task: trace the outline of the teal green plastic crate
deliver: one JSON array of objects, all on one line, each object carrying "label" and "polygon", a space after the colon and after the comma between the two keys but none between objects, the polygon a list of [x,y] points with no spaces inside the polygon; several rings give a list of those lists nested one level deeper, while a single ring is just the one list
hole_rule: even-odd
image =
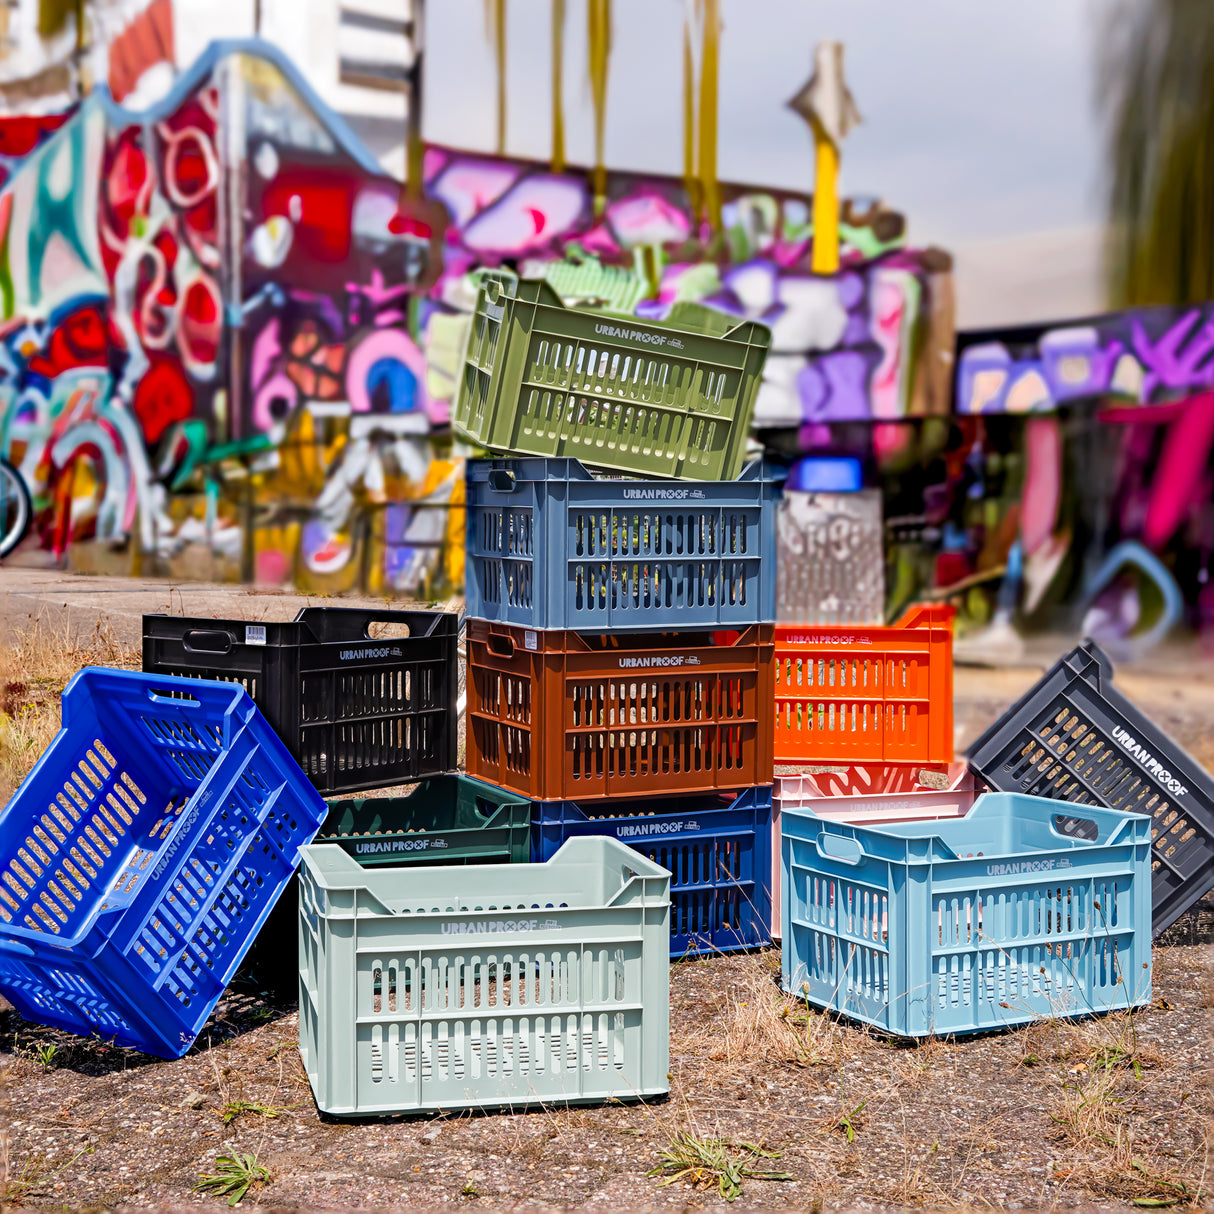
[{"label": "teal green plastic crate", "polygon": [[670,873],[612,838],[572,838],[548,863],[451,867],[365,868],[336,844],[315,844],[303,850],[299,883],[300,1050],[318,1107],[327,1115],[360,1116],[430,1110],[451,1111],[639,1099],[668,1092]]},{"label": "teal green plastic crate", "polygon": [[[425,779],[403,796],[355,798],[329,801],[328,812],[315,842],[339,845],[363,865],[456,865],[529,862],[531,858],[531,800],[462,774],[448,774]],[[296,952],[299,883],[294,875],[283,897],[278,900],[257,937],[246,961],[246,976],[276,994],[294,993],[298,983]]]},{"label": "teal green plastic crate", "polygon": [[[1143,1005],[1151,1000],[1151,820],[1143,816],[1001,792],[980,797],[965,818],[862,827],[819,818],[809,809],[785,808],[782,817],[783,987],[813,1003],[902,1038],[966,1034],[1053,1017],[1074,1017]],[[1082,817],[1082,837],[1070,833]]]},{"label": "teal green plastic crate", "polygon": [[481,278],[452,425],[458,432],[489,450],[505,454],[577,458],[588,465],[633,475],[704,480],[733,480],[741,471],[751,418],[770,339],[769,330],[692,303],[677,303],[663,322],[566,307],[547,281],[517,279],[513,274],[486,272]]},{"label": "teal green plastic crate", "polygon": [[405,796],[361,798],[329,801],[329,813],[315,842],[338,844],[364,865],[507,863],[524,863],[530,860],[530,820],[533,803],[519,795],[463,775],[451,774],[424,780]]}]

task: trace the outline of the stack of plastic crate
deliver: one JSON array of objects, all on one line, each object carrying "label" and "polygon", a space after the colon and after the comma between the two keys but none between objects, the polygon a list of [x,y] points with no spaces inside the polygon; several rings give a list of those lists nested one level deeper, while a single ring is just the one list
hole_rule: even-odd
[{"label": "stack of plastic crate", "polygon": [[[810,807],[830,817],[851,822],[928,819],[963,814],[973,800],[973,786],[954,765],[953,714],[952,608],[944,605],[912,606],[895,625],[855,623],[778,623],[775,629],[774,747],[776,806]],[[780,813],[773,818],[773,889],[779,890],[781,880]],[[875,800],[887,794],[899,796],[897,806]],[[773,935],[780,938],[781,914],[774,913]]]},{"label": "stack of plastic crate", "polygon": [[547,283],[487,273],[480,287],[454,425],[496,457],[469,461],[467,475],[467,768],[470,775],[533,800],[533,857],[545,861],[571,836],[614,835],[671,872],[670,949],[673,956],[759,946],[770,939],[775,511],[781,476],[760,461],[742,467],[747,430],[769,338],[766,329],[693,306],[677,305],[663,323],[564,306]]}]

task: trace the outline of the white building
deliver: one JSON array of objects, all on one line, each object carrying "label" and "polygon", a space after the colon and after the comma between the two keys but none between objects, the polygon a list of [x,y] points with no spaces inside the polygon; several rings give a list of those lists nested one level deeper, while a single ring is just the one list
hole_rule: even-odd
[{"label": "white building", "polygon": [[[213,39],[260,36],[280,46],[324,99],[344,119],[390,172],[403,176],[406,114],[413,83],[417,78],[414,46],[419,42],[420,0],[85,0],[84,54],[76,56],[76,0],[0,0],[0,113],[47,112],[62,108],[73,96],[78,80],[116,83],[115,92],[126,105],[139,109],[165,93],[175,72],[189,66]],[[138,62],[139,80],[132,79],[130,50],[145,55],[149,46],[161,46],[165,53],[161,63]],[[39,35],[39,12],[62,14],[61,29],[46,39]],[[122,39],[140,21],[144,37]]]}]

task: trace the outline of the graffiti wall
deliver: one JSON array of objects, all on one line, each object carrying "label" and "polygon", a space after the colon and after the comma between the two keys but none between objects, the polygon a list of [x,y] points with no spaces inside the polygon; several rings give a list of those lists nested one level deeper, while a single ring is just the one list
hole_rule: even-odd
[{"label": "graffiti wall", "polygon": [[322,588],[360,584],[413,589],[459,573],[437,567],[457,478],[452,459],[436,459],[428,431],[444,414],[427,397],[424,360],[406,322],[414,243],[389,231],[398,189],[277,60],[218,45],[151,114],[130,115],[96,92],[69,116],[0,132],[5,149],[14,149],[0,199],[0,452],[20,469],[34,497],[39,543],[86,566],[296,581]]},{"label": "graffiti wall", "polygon": [[399,190],[275,49],[259,43],[216,43],[151,111],[130,113],[100,89],[68,114],[0,123],[0,452],[21,470],[35,501],[38,545],[77,567],[297,583],[307,589],[443,594],[461,581],[461,456],[446,427],[479,267],[504,265],[542,275],[569,256],[627,283],[629,308],[658,315],[679,299],[697,300],[771,326],[774,341],[756,411],[756,426],[788,428],[939,415],[948,410],[952,309],[948,258],[907,249],[901,218],[879,207],[844,212],[842,269],[829,278],[809,274],[810,199],[804,195],[725,185],[722,231],[705,231],[680,179],[610,174],[597,212],[589,173],[429,147],[418,213],[401,211]]},{"label": "graffiti wall", "polygon": [[681,179],[608,174],[606,203],[596,216],[591,181],[585,172],[553,173],[543,165],[430,148],[425,163],[426,191],[445,205],[451,217],[442,280],[433,295],[448,304],[459,299],[459,280],[475,267],[511,264],[533,274],[548,260],[588,254],[607,265],[636,266],[643,286],[636,313],[660,316],[676,300],[692,300],[771,326],[772,342],[754,421],[759,429],[830,421],[886,419],[945,414],[950,405],[953,316],[950,258],[939,250],[907,250],[901,218],[876,207],[860,216],[847,206],[842,271],[831,277],[810,275],[811,201],[807,196],[724,184],[721,233],[703,231]]},{"label": "graffiti wall", "polygon": [[1134,309],[1059,325],[1045,325],[966,335],[958,360],[957,411],[970,414],[1048,412],[1073,401],[1095,398],[1111,398],[1134,403],[1154,403],[1176,400],[1214,387],[1214,303],[1196,307],[1158,307]]}]

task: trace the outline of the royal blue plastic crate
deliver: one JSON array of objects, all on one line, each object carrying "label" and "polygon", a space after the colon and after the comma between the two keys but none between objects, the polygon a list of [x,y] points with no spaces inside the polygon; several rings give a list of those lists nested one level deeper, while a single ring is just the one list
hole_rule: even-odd
[{"label": "royal blue plastic crate", "polygon": [[591,835],[615,837],[671,872],[670,952],[674,958],[754,948],[770,943],[771,907],[771,839],[772,787],[767,785],[732,794],[610,802],[601,809],[566,802],[534,802],[532,824],[532,860],[548,861],[568,838]]},{"label": "royal blue plastic crate", "polygon": [[576,459],[471,459],[467,465],[467,533],[466,604],[469,617],[539,629],[610,630],[700,629],[774,622],[776,614],[775,517],[783,471],[761,461],[750,463],[736,480],[719,482],[597,479]]},{"label": "royal blue plastic crate", "polygon": [[326,805],[242,687],[231,684],[87,667],[73,678],[62,695],[62,729],[0,815],[0,991],[30,1020],[170,1058],[182,1056],[196,1038],[326,813]]},{"label": "royal blue plastic crate", "polygon": [[[1014,794],[983,795],[964,818],[863,827],[820,819],[808,809],[786,808],[782,816],[783,985],[809,1002],[903,1038],[964,1034],[1016,1025],[1046,1017],[1075,1017],[1147,1004],[1151,998],[1151,819],[1090,806],[1061,808],[1057,801]],[[1082,838],[1067,831],[1078,818],[1086,820]]]}]

